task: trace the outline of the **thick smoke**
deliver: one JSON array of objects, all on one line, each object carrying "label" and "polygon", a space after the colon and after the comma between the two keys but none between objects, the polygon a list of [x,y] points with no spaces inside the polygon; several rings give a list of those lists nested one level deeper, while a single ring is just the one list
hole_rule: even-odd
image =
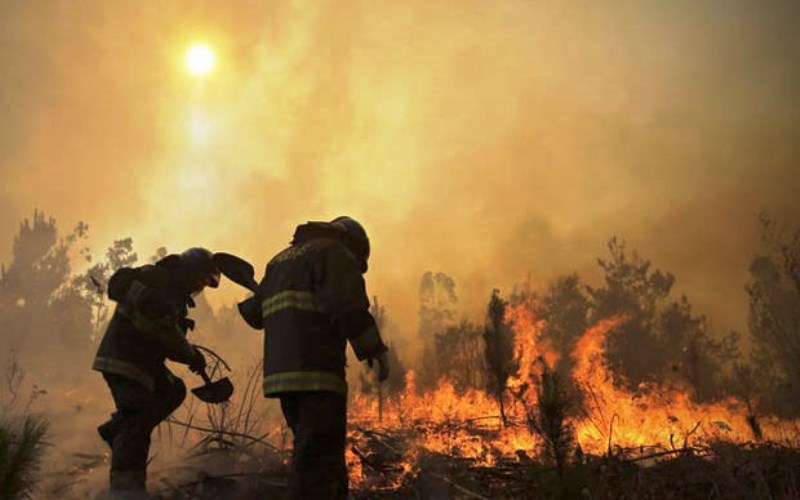
[{"label": "thick smoke", "polygon": [[[777,219],[796,221],[800,207],[791,179],[799,161],[800,9],[787,2],[543,2],[516,1],[295,3],[145,2],[2,2],[0,159],[2,172],[0,241],[9,241],[19,222],[35,205],[67,225],[82,219],[90,224],[97,252],[117,237],[132,236],[141,252],[163,246],[176,250],[198,243],[243,254],[259,266],[288,241],[295,223],[347,213],[365,221],[375,248],[368,282],[394,315],[413,331],[418,280],[424,270],[443,270],[456,278],[464,313],[478,314],[494,286],[508,288],[529,274],[541,281],[575,269],[591,278],[606,241],[614,233],[678,277],[678,286],[722,327],[744,328],[746,268],[758,245],[757,213],[766,209]],[[203,80],[192,79],[182,68],[183,52],[194,39],[213,45],[220,60],[215,73]],[[227,302],[241,293],[229,286],[222,295]]]}]

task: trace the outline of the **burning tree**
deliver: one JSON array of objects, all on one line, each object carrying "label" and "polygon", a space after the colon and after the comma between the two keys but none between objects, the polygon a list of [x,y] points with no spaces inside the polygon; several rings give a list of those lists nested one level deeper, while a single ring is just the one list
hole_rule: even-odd
[{"label": "burning tree", "polygon": [[559,278],[549,286],[543,296],[534,302],[535,316],[544,322],[541,335],[559,355],[559,372],[565,373],[569,372],[571,359],[570,354],[573,350],[577,341],[589,326],[589,314],[591,306],[591,302],[585,291],[585,287],[576,273]]},{"label": "burning tree", "polygon": [[528,424],[532,431],[540,437],[542,442],[542,457],[547,464],[555,467],[560,474],[567,464],[571,454],[575,447],[575,436],[570,414],[574,408],[574,399],[570,394],[567,386],[558,372],[553,371],[544,360],[540,358],[541,371],[535,391],[536,397],[534,406],[526,406]]},{"label": "burning tree", "polygon": [[662,380],[671,374],[678,374],[691,384],[698,399],[705,400],[714,395],[716,378],[722,365],[736,354],[735,336],[729,335],[721,341],[710,338],[708,322],[704,316],[695,316],[687,297],[683,295],[677,300],[670,298],[675,279],[673,274],[652,269],[650,260],[642,259],[635,251],[628,255],[624,243],[613,237],[608,244],[611,259],[598,259],[598,263],[604,273],[605,283],[601,288],[588,288],[592,307],[590,317],[592,323],[623,313],[629,319],[610,334],[608,341],[608,360],[619,382],[627,382],[631,389],[642,383]]},{"label": "burning tree", "polygon": [[505,324],[505,316],[508,303],[500,297],[499,290],[495,289],[492,293],[487,312],[487,320],[483,335],[485,346],[485,358],[488,371],[488,389],[498,401],[502,420],[504,426],[508,425],[505,409],[505,395],[509,378],[519,369],[514,354],[514,331]]}]

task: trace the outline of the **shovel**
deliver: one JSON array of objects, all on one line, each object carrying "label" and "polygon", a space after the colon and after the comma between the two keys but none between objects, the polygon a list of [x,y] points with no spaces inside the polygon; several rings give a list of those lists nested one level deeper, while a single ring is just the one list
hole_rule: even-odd
[{"label": "shovel", "polygon": [[257,292],[258,288],[258,284],[254,278],[254,268],[250,263],[234,255],[222,252],[218,252],[213,255],[213,260],[220,272],[230,280],[251,291]]},{"label": "shovel", "polygon": [[254,268],[250,263],[234,255],[222,252],[218,252],[213,255],[213,261],[221,273],[233,282],[253,292],[253,296],[238,304],[238,308],[242,317],[250,327],[257,330],[263,328],[261,321],[261,299],[258,292],[258,284],[254,277]]},{"label": "shovel", "polygon": [[199,399],[204,402],[214,404],[222,403],[228,401],[234,390],[233,385],[228,377],[223,378],[216,381],[212,382],[204,369],[200,374],[206,384],[202,386],[192,389],[192,393]]}]

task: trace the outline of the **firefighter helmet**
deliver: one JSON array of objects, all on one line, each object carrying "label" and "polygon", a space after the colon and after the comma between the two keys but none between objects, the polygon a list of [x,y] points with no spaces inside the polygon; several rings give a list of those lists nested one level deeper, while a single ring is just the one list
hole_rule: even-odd
[{"label": "firefighter helmet", "polygon": [[364,227],[358,222],[352,218],[347,216],[340,216],[329,222],[334,226],[343,232],[345,243],[358,259],[362,269],[362,273],[366,272],[368,267],[368,261],[370,254],[370,242]]},{"label": "firefighter helmet", "polygon": [[186,271],[188,284],[202,284],[214,288],[219,287],[220,276],[220,272],[214,261],[212,252],[204,248],[198,247],[193,247],[180,254],[181,261]]}]

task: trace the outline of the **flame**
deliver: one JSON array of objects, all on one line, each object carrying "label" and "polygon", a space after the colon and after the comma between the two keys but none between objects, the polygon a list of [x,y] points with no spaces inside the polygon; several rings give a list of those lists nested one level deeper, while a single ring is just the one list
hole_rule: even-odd
[{"label": "flame", "polygon": [[[519,372],[509,379],[505,402],[509,426],[502,426],[498,401],[484,390],[474,389],[458,392],[449,380],[441,380],[433,390],[420,393],[417,389],[413,372],[408,373],[404,392],[384,403],[382,419],[378,419],[378,405],[374,398],[363,395],[354,396],[351,406],[351,421],[356,428],[379,429],[401,436],[406,445],[400,468],[394,479],[396,485],[419,468],[417,461],[423,454],[438,453],[471,460],[476,465],[493,465],[504,460],[516,460],[534,454],[542,442],[526,425],[526,409],[534,408],[542,363],[552,368],[559,356],[540,336],[545,323],[534,315],[534,303],[528,302],[508,308],[505,320],[515,333],[515,357],[519,364]],[[586,414],[574,416],[572,423],[577,442],[585,453],[604,454],[613,449],[675,448],[703,444],[716,437],[735,442],[751,442],[753,432],[746,420],[747,411],[744,404],[732,398],[713,403],[700,404],[692,400],[692,390],[677,383],[645,384],[632,391],[619,387],[605,360],[605,342],[609,333],[627,320],[623,315],[600,321],[584,332],[571,354],[574,365],[571,376],[582,392]],[[764,416],[760,421],[764,439],[786,443],[796,435],[797,423]],[[349,450],[348,458],[353,486],[365,485],[367,475],[359,457]]]}]

